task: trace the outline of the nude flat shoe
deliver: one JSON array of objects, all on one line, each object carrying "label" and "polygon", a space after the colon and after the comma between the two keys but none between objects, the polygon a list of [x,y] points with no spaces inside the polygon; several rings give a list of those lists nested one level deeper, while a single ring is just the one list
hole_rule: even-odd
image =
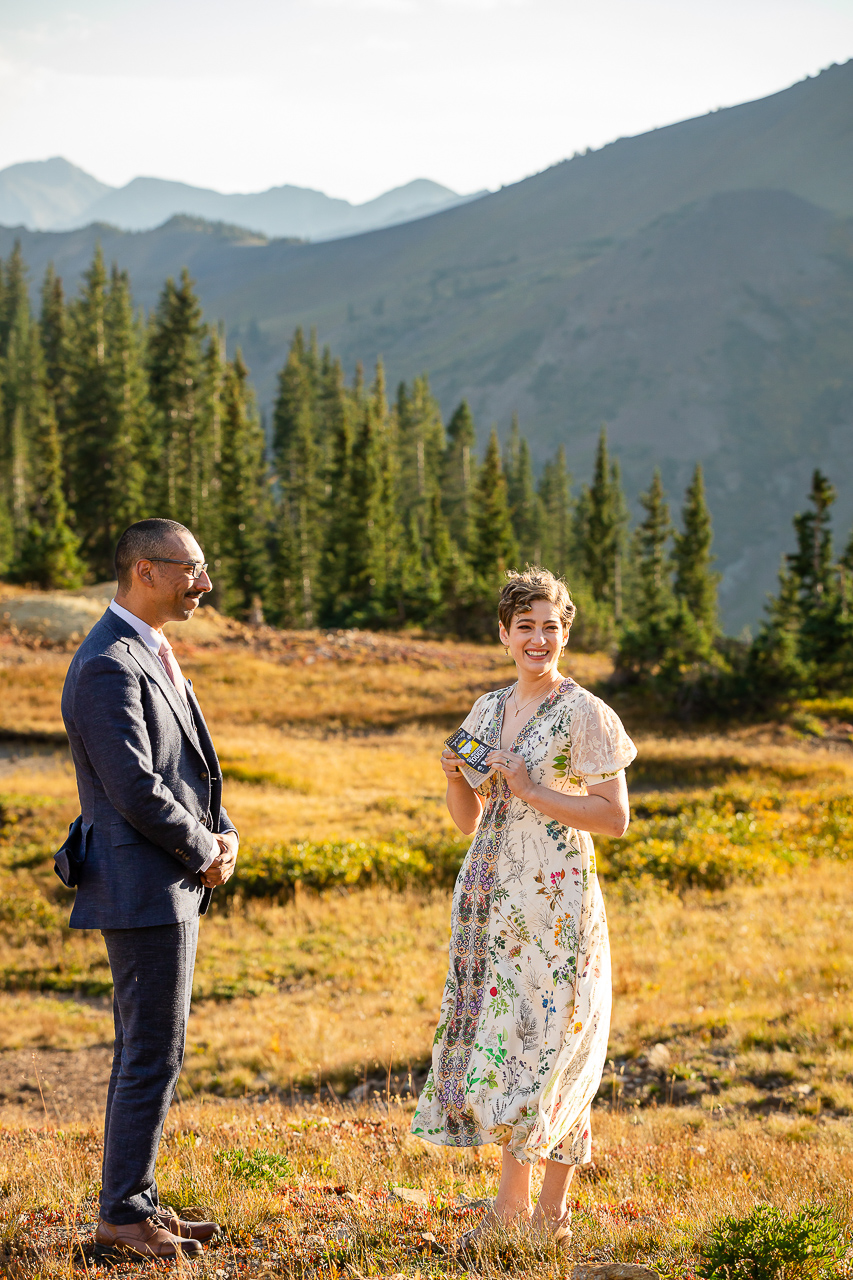
[{"label": "nude flat shoe", "polygon": [[555,1220],[549,1219],[543,1214],[530,1219],[532,1228],[543,1232],[551,1236],[558,1252],[562,1254],[567,1253],[572,1237],[571,1223],[572,1217],[572,1209],[568,1209],[560,1218]]},{"label": "nude flat shoe", "polygon": [[529,1215],[520,1214],[507,1222],[497,1216],[492,1205],[486,1212],[478,1225],[463,1233],[456,1242],[455,1252],[462,1253],[478,1254],[486,1242],[502,1230],[506,1232],[511,1230],[529,1226],[530,1220]]}]

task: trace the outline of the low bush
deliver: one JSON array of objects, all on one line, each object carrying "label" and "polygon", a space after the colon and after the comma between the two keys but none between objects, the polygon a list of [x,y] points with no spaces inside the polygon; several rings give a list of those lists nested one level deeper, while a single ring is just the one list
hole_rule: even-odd
[{"label": "low bush", "polygon": [[720,889],[738,880],[757,882],[777,870],[821,856],[846,860],[853,857],[853,798],[845,788],[781,791],[776,787],[732,785],[692,794],[654,794],[642,797],[635,805],[630,831],[621,839],[596,838],[600,869],[607,878],[637,880],[648,876],[675,889],[693,888]]},{"label": "low bush", "polygon": [[220,901],[238,895],[244,898],[287,898],[292,896],[295,884],[314,889],[379,883],[401,888],[414,882],[430,881],[432,868],[422,851],[408,846],[381,842],[352,841],[344,842],[329,841],[320,843],[303,841],[293,843],[242,847],[234,876],[218,894]]},{"label": "low bush", "polygon": [[845,1233],[828,1207],[808,1206],[795,1213],[787,1213],[771,1205],[758,1205],[746,1216],[725,1218],[710,1231],[702,1247],[697,1276],[704,1280],[818,1280],[835,1274],[835,1267],[846,1251]]},{"label": "low bush", "polygon": [[224,1149],[216,1153],[216,1161],[226,1168],[233,1178],[250,1186],[275,1185],[292,1175],[293,1169],[287,1156],[263,1149],[247,1150],[238,1147]]}]

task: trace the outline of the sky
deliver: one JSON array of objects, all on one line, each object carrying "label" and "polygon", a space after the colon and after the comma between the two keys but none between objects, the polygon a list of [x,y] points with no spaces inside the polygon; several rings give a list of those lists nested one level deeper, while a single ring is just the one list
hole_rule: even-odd
[{"label": "sky", "polygon": [[0,4],[0,166],[62,155],[108,184],[121,185],[138,175],[164,177],[224,191],[256,191],[289,182],[360,202],[420,176],[464,192],[499,188],[584,149],[771,93],[853,55],[853,0],[237,0],[3,0]]}]

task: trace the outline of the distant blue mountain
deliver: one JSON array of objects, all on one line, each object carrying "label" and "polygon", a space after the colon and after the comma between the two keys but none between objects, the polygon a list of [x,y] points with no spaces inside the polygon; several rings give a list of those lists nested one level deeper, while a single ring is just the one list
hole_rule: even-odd
[{"label": "distant blue mountain", "polygon": [[314,190],[285,184],[256,194],[229,194],[157,178],[137,177],[121,189],[109,187],[62,158],[19,164],[0,171],[0,225],[21,225],[30,230],[72,230],[98,221],[131,231],[150,230],[179,214],[245,227],[271,238],[330,239],[410,221],[476,198],[461,195],[428,179],[417,179],[358,206]]}]

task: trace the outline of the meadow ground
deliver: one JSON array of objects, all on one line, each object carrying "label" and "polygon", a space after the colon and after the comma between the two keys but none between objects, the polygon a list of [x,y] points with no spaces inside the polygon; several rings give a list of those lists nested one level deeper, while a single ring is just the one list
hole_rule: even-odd
[{"label": "meadow ground", "polygon": [[[478,693],[509,679],[503,650],[350,634],[178,649],[183,667],[196,683],[224,761],[227,806],[243,837],[244,879],[203,924],[186,1063],[158,1174],[164,1200],[214,1209],[227,1227],[225,1240],[195,1269],[218,1279],[244,1272],[452,1276],[466,1269],[451,1247],[497,1184],[498,1149],[459,1153],[422,1145],[406,1131],[427,1064],[446,962],[450,885],[462,849],[443,810],[438,750]],[[641,752],[632,774],[634,820],[626,842],[599,842],[615,966],[611,1059],[595,1109],[595,1166],[576,1180],[573,1260],[646,1261],[668,1275],[689,1275],[706,1229],[723,1215],[766,1202],[791,1210],[813,1202],[831,1204],[846,1230],[853,1149],[853,935],[853,760],[848,729],[830,707],[801,709],[791,724],[693,736],[650,724],[627,702],[623,714]],[[98,1120],[110,1057],[109,977],[101,938],[66,929],[69,898],[50,870],[49,852],[77,810],[73,774],[63,749],[57,701],[69,653],[0,636],[0,1267],[20,1277],[96,1269],[75,1241],[87,1239],[98,1183]],[[543,1241],[506,1239],[477,1269],[548,1277],[566,1272]],[[607,675],[606,658],[580,655],[568,668],[584,684]]]}]

